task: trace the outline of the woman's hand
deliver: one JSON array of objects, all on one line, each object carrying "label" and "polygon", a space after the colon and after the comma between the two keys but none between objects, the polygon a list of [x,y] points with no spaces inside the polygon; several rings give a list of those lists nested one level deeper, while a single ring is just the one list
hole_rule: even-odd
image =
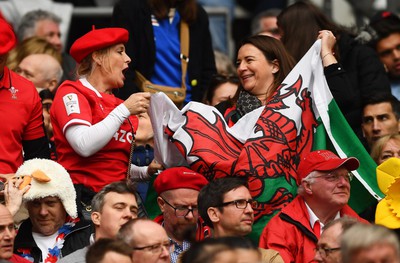
[{"label": "woman's hand", "polygon": [[138,93],[135,93],[131,95],[128,99],[124,101],[124,105],[127,107],[131,114],[132,115],[136,115],[147,112],[147,110],[149,107],[150,100],[151,94],[148,92],[142,92]]},{"label": "woman's hand", "polygon": [[320,53],[321,57],[324,67],[326,67],[332,64],[337,63],[337,61],[334,55],[334,47],[336,43],[336,38],[331,31],[327,30],[321,30],[323,31],[319,31],[318,39],[321,39],[321,51]]},{"label": "woman's hand", "polygon": [[152,175],[156,173],[161,170],[164,170],[164,167],[155,160],[153,159],[151,163],[149,165],[147,169],[147,174],[151,176]]}]

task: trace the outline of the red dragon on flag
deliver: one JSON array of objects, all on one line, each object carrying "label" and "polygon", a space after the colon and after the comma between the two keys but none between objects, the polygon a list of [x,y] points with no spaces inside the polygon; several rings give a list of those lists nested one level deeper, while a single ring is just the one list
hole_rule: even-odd
[{"label": "red dragon on flag", "polygon": [[355,211],[362,211],[379,197],[380,193],[373,176],[375,164],[348,125],[333,99],[323,73],[323,68],[320,56],[320,42],[318,40],[289,74],[265,106],[243,116],[235,125],[229,128],[220,112],[214,107],[192,101],[180,111],[163,93],[152,94],[149,112],[154,132],[155,159],[166,167],[185,165],[202,174],[209,180],[226,176],[244,176],[248,177],[251,194],[260,203],[254,213],[256,220],[251,237],[257,240],[259,235],[269,219],[294,198],[297,190],[296,179],[296,171],[302,156],[314,149],[326,149],[328,139],[335,151],[343,158],[349,155],[358,157],[362,164],[357,172],[353,172],[357,180],[353,180],[350,202],[353,208],[358,207]]},{"label": "red dragon on flag", "polygon": [[[200,112],[190,109],[184,112],[185,121],[180,128],[190,137],[191,145],[175,136],[176,129],[167,125],[164,131],[175,145],[183,156],[195,159],[195,161],[188,163],[192,169],[202,174],[209,180],[226,176],[245,176],[249,178],[249,186],[252,196],[259,201],[259,205],[255,212],[255,218],[257,222],[264,218],[262,226],[278,211],[286,204],[293,199],[297,188],[296,183],[296,170],[302,153],[311,151],[314,129],[318,125],[312,109],[312,99],[307,88],[302,87],[302,79],[300,75],[296,82],[290,86],[286,85],[281,86],[264,108],[255,125],[254,130],[255,137],[249,139],[244,143],[228,132],[227,125],[222,116],[215,110],[213,112],[215,119],[212,123]],[[301,123],[298,129],[294,121],[278,111],[291,108],[285,102],[286,98],[295,102],[301,112]],[[295,95],[296,99],[290,98]]]}]

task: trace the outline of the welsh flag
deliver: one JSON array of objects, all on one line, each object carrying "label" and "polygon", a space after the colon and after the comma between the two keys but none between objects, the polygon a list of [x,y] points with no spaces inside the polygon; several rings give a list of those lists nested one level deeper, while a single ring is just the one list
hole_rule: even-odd
[{"label": "welsh flag", "polygon": [[315,149],[329,149],[336,152],[341,157],[354,156],[360,160],[361,166],[354,174],[356,179],[352,181],[350,206],[357,212],[361,212],[383,196],[377,185],[375,173],[376,166],[344,118],[333,98],[324,77],[320,53],[320,39],[312,47],[286,78],[266,105],[247,114],[232,127],[228,127],[222,115],[213,107],[195,102],[188,103],[182,110],[178,110],[165,94],[160,93],[152,95],[149,113],[154,131],[155,147],[155,159],[166,167],[187,166],[203,175],[209,180],[226,176],[248,176],[251,195],[260,202],[255,212],[255,222],[251,238],[257,240],[262,230],[269,220],[283,207],[295,197],[297,188],[296,183],[296,171],[302,156]]}]

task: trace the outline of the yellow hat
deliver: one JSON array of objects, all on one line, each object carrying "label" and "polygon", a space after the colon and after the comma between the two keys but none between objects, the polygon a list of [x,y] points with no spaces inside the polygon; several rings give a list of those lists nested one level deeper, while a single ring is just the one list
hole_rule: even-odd
[{"label": "yellow hat", "polygon": [[377,167],[377,179],[380,190],[387,196],[380,201],[378,205],[376,210],[375,223],[393,229],[400,228],[400,158],[391,158],[386,161]]}]

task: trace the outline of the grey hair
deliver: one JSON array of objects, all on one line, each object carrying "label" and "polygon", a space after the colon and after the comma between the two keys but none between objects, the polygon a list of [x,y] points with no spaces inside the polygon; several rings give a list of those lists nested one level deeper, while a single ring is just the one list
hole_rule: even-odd
[{"label": "grey hair", "polygon": [[342,262],[345,263],[350,263],[355,252],[362,250],[366,250],[377,244],[385,244],[393,247],[396,250],[397,258],[400,254],[400,248],[399,241],[395,233],[383,226],[377,225],[358,223],[348,229],[342,236],[341,242]]},{"label": "grey hair", "polygon": [[[312,171],[312,172],[308,174],[305,178],[302,179],[302,182],[305,181],[309,183],[310,184],[314,183],[314,179],[316,172],[317,171]],[[297,193],[302,196],[304,195],[305,191],[305,190],[302,184],[300,183],[299,187],[298,185]]]},{"label": "grey hair", "polygon": [[33,10],[25,14],[21,19],[18,25],[16,32],[19,41],[23,41],[25,39],[30,37],[35,36],[35,30],[37,22],[44,20],[48,20],[52,21],[57,24],[61,24],[61,18],[55,14],[51,12],[39,9],[35,10]]},{"label": "grey hair", "polygon": [[259,34],[262,30],[262,28],[260,24],[261,19],[271,17],[277,17],[280,13],[283,10],[276,8],[272,8],[261,12],[254,17],[251,22],[251,31],[252,35],[254,35]]}]

